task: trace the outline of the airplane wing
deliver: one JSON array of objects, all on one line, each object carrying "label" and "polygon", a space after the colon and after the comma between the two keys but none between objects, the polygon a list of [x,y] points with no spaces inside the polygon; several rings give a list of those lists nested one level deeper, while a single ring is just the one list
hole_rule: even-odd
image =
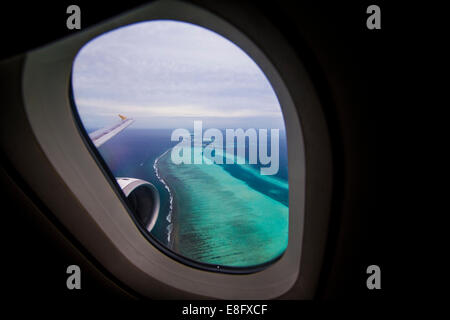
[{"label": "airplane wing", "polygon": [[111,126],[100,129],[93,132],[89,134],[89,136],[94,144],[97,148],[116,135],[135,121],[132,119],[119,114],[120,119],[121,118],[120,122],[117,123]]}]

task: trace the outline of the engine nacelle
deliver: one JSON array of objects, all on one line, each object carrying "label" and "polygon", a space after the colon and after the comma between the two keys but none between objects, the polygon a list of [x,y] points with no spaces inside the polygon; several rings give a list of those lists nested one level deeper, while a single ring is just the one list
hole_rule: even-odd
[{"label": "engine nacelle", "polygon": [[159,192],[154,185],[144,180],[132,178],[122,178],[115,178],[125,195],[129,206],[136,218],[147,231],[151,231],[156,223],[159,214],[160,202]]}]

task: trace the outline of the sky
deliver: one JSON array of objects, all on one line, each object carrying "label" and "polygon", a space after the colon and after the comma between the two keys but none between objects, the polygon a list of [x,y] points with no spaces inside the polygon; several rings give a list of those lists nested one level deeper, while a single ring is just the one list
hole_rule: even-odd
[{"label": "sky", "polygon": [[204,127],[225,128],[284,128],[281,110],[276,96],[269,82],[262,71],[246,53],[227,39],[212,31],[189,23],[165,20],[158,20],[130,25],[106,33],[92,40],[81,49],[74,61],[72,77],[74,100],[81,119],[86,128],[100,128],[117,122],[119,113],[134,119],[133,128],[193,128],[193,120],[202,120]]}]

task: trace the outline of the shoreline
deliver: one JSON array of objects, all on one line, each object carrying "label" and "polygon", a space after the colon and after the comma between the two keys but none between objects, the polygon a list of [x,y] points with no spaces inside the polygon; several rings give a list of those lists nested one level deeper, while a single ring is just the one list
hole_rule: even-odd
[{"label": "shoreline", "polygon": [[167,231],[167,240],[169,248],[173,249],[173,243],[174,241],[173,236],[174,222],[173,224],[174,198],[173,193],[166,181],[161,176],[159,172],[158,164],[159,160],[169,152],[172,148],[170,148],[167,150],[155,159],[153,166],[154,171],[156,176],[161,183],[162,183],[169,194],[169,211],[166,216],[166,219],[169,224],[168,225],[166,229]]}]

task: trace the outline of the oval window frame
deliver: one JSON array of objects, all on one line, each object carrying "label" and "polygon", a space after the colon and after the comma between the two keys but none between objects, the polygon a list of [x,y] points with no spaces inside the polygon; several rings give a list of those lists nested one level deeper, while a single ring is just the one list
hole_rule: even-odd
[{"label": "oval window frame", "polygon": [[[76,219],[80,212],[72,212],[69,207],[67,212],[57,214],[60,220],[86,247],[102,264],[122,281],[148,297],[161,297],[170,287],[173,291],[168,295],[180,297],[209,297],[225,299],[266,299],[278,297],[286,293],[297,283],[302,282],[303,289],[297,295],[304,298],[312,297],[318,277],[319,270],[313,271],[309,268],[319,265],[323,253],[326,230],[321,231],[316,228],[317,234],[308,235],[308,247],[303,247],[305,218],[306,172],[305,150],[300,120],[317,125],[312,131],[315,142],[320,143],[321,151],[315,154],[323,159],[323,170],[317,178],[325,187],[323,191],[326,196],[331,195],[331,155],[326,126],[318,98],[305,69],[278,33],[267,25],[266,41],[259,36],[258,42],[250,40],[246,33],[258,38],[257,32],[248,27],[245,34],[220,17],[194,5],[180,2],[168,2],[162,1],[141,7],[55,43],[28,53],[24,68],[23,88],[25,109],[34,133],[46,156],[85,209],[83,216]],[[284,115],[288,145],[289,189],[289,240],[287,249],[279,260],[259,272],[240,275],[205,271],[183,265],[163,254],[148,243],[136,229],[120,201],[116,189],[107,178],[91,155],[88,144],[81,134],[73,113],[69,93],[73,58],[87,42],[103,33],[125,25],[155,19],[166,19],[183,21],[199,25],[222,35],[244,50],[260,67],[271,83],[277,95]],[[88,221],[101,232],[99,237],[105,241],[105,245],[81,231]],[[330,212],[319,206],[312,221],[326,223]],[[293,83],[284,64],[283,55],[295,66]],[[291,85],[291,92],[279,73],[279,67]],[[271,42],[279,49],[270,53]],[[310,249],[317,244],[316,253]],[[106,242],[111,242],[112,246],[106,248]],[[101,195],[92,193],[101,189]],[[277,62],[277,69],[270,61]],[[292,91],[293,87],[297,86],[298,91]],[[295,141],[289,137],[296,137]]]}]

